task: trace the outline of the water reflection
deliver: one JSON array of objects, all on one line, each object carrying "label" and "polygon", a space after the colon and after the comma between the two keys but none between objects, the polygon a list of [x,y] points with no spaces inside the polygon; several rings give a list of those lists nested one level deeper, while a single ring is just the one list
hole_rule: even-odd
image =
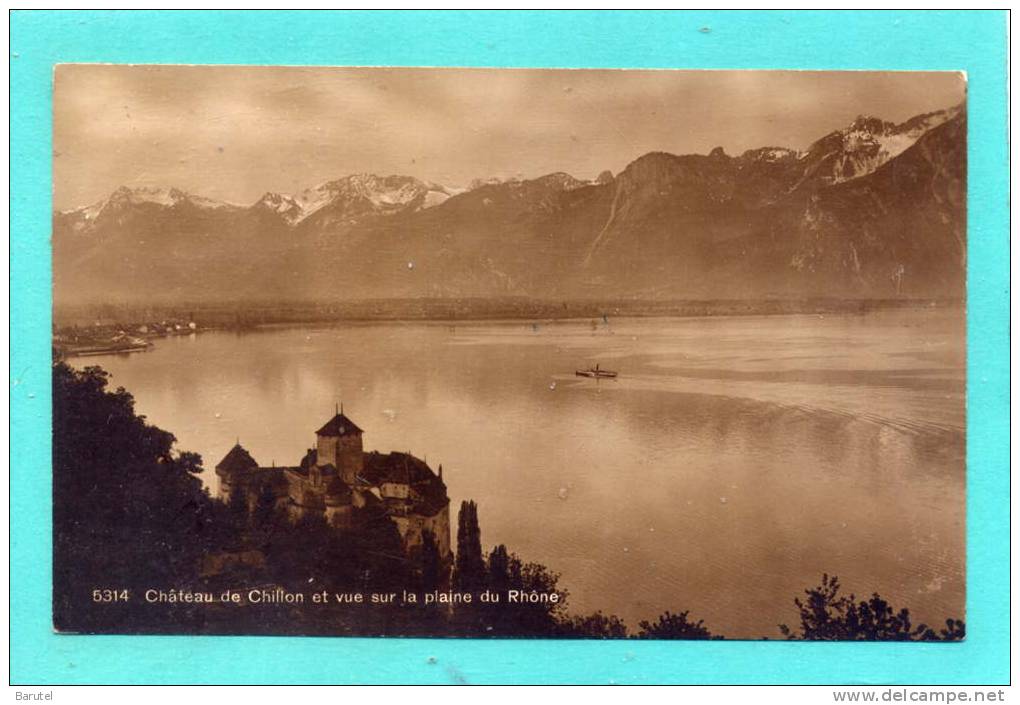
[{"label": "water reflection", "polygon": [[[776,623],[791,620],[791,598],[825,571],[841,575],[848,590],[880,592],[924,620],[963,615],[964,429],[962,316],[943,313],[900,312],[865,316],[615,320],[592,329],[589,321],[463,324],[392,323],[268,330],[248,334],[206,333],[194,340],[167,338],[151,352],[129,357],[91,358],[136,396],[139,411],[178,436],[181,447],[199,451],[210,469],[239,436],[260,462],[295,463],[339,399],[365,430],[366,448],[408,450],[443,465],[452,500],[477,499],[486,549],[499,542],[562,573],[572,609],[614,611],[632,626],[663,611],[690,609],[716,632],[734,636],[776,636]],[[577,379],[572,370],[596,362],[622,371],[618,381]]]}]

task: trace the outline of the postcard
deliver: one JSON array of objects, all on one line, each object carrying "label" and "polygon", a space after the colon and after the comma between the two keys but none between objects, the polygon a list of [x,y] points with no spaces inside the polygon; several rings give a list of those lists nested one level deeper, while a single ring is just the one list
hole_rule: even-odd
[{"label": "postcard", "polygon": [[53,625],[61,633],[364,636],[955,641],[965,638],[967,79],[957,72],[602,70],[63,64],[55,68],[53,96]]}]

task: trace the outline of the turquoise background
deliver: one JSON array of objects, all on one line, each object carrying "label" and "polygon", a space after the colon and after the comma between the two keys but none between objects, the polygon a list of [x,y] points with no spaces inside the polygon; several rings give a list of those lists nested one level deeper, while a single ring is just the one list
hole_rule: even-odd
[{"label": "turquoise background", "polygon": [[[387,12],[15,11],[11,17],[11,683],[452,683],[1005,683],[1009,677],[1008,182],[1005,12],[860,11],[522,12]],[[960,644],[591,642],[195,637],[57,636],[51,630],[50,359],[51,76],[53,64],[62,62],[567,67],[888,69],[964,70],[969,78],[968,604],[966,641]]]}]

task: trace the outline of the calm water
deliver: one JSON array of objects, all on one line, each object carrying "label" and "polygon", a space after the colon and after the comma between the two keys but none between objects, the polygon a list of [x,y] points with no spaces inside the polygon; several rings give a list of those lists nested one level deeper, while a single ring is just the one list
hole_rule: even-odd
[{"label": "calm water", "polygon": [[[621,615],[631,627],[666,610],[689,610],[713,630],[731,636],[778,636],[777,622],[797,623],[792,599],[828,571],[861,596],[874,591],[910,608],[916,619],[940,622],[946,616],[964,616],[964,326],[961,312],[893,312],[860,316],[795,316],[683,319],[631,319],[542,323],[382,323],[270,330],[241,334],[216,332],[159,341],[148,354],[77,359],[74,364],[100,364],[136,397],[139,412],[177,435],[180,448],[201,452],[214,490],[213,467],[238,437],[261,463],[296,464],[339,399],[365,432],[366,449],[408,450],[443,468],[454,509],[464,498],[478,501],[484,547],[506,542],[512,551],[561,572],[572,612],[601,610]],[[576,378],[573,370],[597,362],[622,373],[615,382]]]}]

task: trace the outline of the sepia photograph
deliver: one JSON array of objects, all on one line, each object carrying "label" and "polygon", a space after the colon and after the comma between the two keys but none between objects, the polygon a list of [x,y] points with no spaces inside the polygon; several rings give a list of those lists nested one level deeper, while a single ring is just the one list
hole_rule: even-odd
[{"label": "sepia photograph", "polygon": [[961,72],[566,69],[60,64],[52,72],[53,627],[59,633],[702,640],[959,641],[966,637],[967,75]]}]

